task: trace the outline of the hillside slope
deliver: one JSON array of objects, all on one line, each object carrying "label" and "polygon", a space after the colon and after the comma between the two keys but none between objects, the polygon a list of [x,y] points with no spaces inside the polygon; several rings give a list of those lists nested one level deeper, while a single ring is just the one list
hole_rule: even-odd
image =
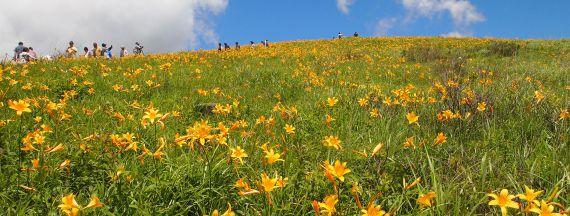
[{"label": "hillside slope", "polygon": [[[536,199],[551,203],[557,213],[568,207],[570,175],[569,116],[570,41],[514,41],[483,39],[412,38],[349,38],[337,40],[283,42],[268,48],[258,47],[221,52],[205,51],[136,57],[108,61],[101,59],[67,59],[16,66],[3,65],[0,70],[0,168],[2,172],[0,207],[9,215],[47,215],[75,209],[83,213],[99,215],[210,215],[216,208],[222,213],[229,207],[239,215],[314,215],[315,203],[321,213],[334,210],[340,215],[354,215],[381,209],[396,215],[469,215],[499,214],[501,208],[489,205],[488,193],[498,194],[503,188],[513,195],[526,193],[525,187],[543,191]],[[96,208],[57,208],[68,194],[74,194],[79,204],[84,206],[96,195],[104,205]],[[530,205],[525,199],[516,198],[522,209],[507,208],[509,212],[522,212]]]}]

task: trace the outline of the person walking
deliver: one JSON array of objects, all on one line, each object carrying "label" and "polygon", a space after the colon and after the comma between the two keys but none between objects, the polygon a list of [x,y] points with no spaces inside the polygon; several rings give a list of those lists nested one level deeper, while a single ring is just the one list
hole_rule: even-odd
[{"label": "person walking", "polygon": [[17,47],[14,50],[14,55],[13,59],[14,61],[18,61],[20,58],[21,53],[23,52],[25,47],[24,48],[24,44],[23,42],[19,42]]},{"label": "person walking", "polygon": [[78,51],[76,47],[74,46],[74,42],[72,41],[69,42],[69,46],[66,50],[66,57],[71,58],[77,57],[76,56],[76,55]]}]

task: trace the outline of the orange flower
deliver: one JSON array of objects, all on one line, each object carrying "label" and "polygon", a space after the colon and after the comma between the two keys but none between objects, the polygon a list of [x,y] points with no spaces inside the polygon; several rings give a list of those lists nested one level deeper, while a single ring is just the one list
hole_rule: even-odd
[{"label": "orange flower", "polygon": [[19,100],[15,102],[11,100],[8,101],[9,108],[10,108],[16,111],[16,114],[19,116],[23,114],[23,112],[31,112],[31,109],[28,107],[31,105],[23,100]]},{"label": "orange flower", "polygon": [[439,145],[445,143],[447,139],[447,138],[444,134],[440,132],[434,141],[435,146],[436,145]]},{"label": "orange flower", "polygon": [[338,150],[342,148],[340,139],[338,137],[334,136],[327,136],[329,137],[325,137],[324,141],[323,139],[323,144],[328,147],[332,147]]}]

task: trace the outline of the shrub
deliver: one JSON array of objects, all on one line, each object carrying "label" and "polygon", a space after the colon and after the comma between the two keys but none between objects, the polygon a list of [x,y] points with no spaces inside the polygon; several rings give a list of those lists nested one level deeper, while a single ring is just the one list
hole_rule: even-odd
[{"label": "shrub", "polygon": [[406,58],[408,61],[419,62],[429,62],[442,59],[446,57],[446,51],[441,48],[428,46],[416,46],[402,51],[402,57]]},{"label": "shrub", "polygon": [[515,56],[518,52],[520,48],[519,44],[512,42],[508,42],[499,41],[495,42],[491,42],[488,46],[489,52],[492,55],[497,55],[502,57],[506,57]]}]

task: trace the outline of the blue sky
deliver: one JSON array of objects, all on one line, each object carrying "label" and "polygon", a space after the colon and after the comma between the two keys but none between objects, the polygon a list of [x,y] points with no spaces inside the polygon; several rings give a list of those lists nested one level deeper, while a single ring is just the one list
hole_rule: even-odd
[{"label": "blue sky", "polygon": [[[570,0],[548,0],[544,1],[528,0],[472,0],[458,4],[463,0],[356,0],[347,5],[347,13],[343,12],[337,4],[336,0],[284,0],[278,1],[256,0],[229,1],[226,9],[218,16],[214,18],[215,31],[219,36],[221,41],[232,43],[238,41],[243,44],[253,40],[257,42],[263,39],[273,41],[330,38],[340,31],[347,35],[356,31],[365,36],[383,35],[394,36],[431,36],[444,35],[452,32],[460,35],[482,37],[521,38],[536,38],[553,39],[570,37]],[[465,20],[455,20],[462,17],[469,17],[469,13],[479,15]],[[467,6],[473,6],[469,9],[457,9],[456,6]],[[459,18],[452,17],[452,7],[456,14]],[[447,8],[440,5],[450,3]],[[207,48],[212,45],[202,45]],[[465,16],[460,13],[468,13]]]}]

